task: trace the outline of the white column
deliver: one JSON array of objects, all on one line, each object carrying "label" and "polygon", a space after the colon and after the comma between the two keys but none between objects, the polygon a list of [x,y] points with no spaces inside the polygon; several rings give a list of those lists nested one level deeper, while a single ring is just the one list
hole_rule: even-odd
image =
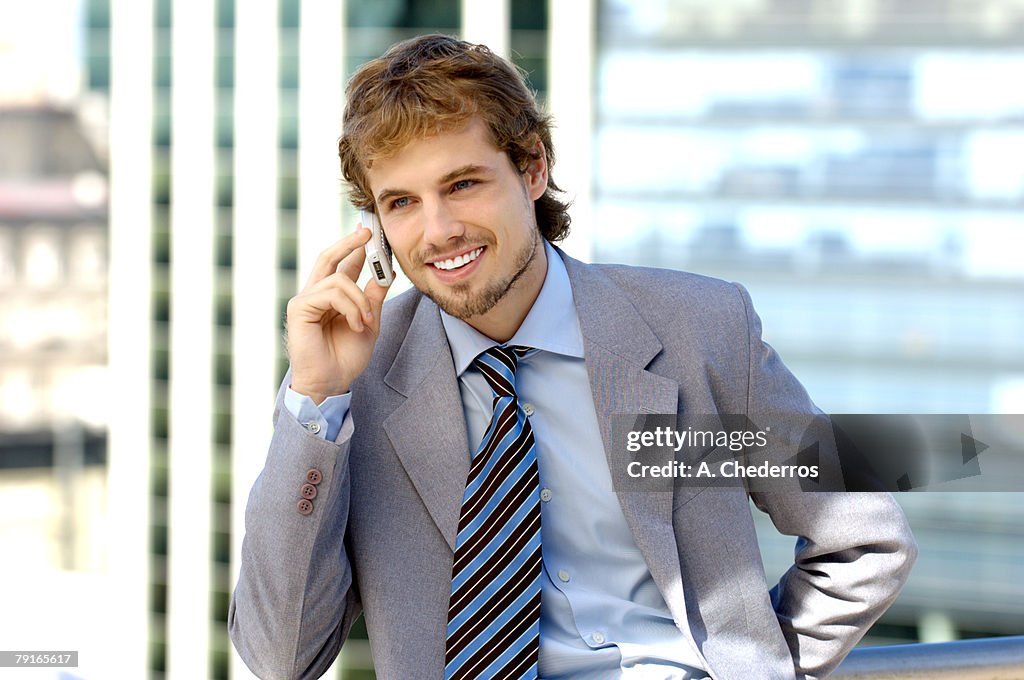
[{"label": "white column", "polygon": [[507,58],[510,54],[510,32],[511,24],[509,0],[461,0],[461,36],[465,41],[486,45],[496,54]]},{"label": "white column", "polygon": [[[279,30],[278,3],[242,2],[236,4],[235,62],[233,274],[232,411],[232,588],[237,577],[244,526],[244,511],[249,489],[260,471],[272,433],[270,416],[278,380],[275,363],[277,348],[282,339],[277,309],[278,167],[278,78]],[[232,647],[229,676],[234,680],[253,677]]]},{"label": "white column", "polygon": [[113,649],[107,651],[118,676],[148,678],[149,616],[149,487],[151,452],[151,392],[152,200],[153,0],[111,0],[111,74],[109,130],[110,182],[108,357],[111,394],[122,395],[109,419],[108,456],[109,578],[118,597],[108,603],[110,611],[97,613],[98,619],[113,627],[107,637]]},{"label": "white column", "polygon": [[345,81],[344,58],[346,52],[344,0],[303,0],[300,7],[298,179],[298,286],[304,285],[317,255],[342,236],[341,205],[346,200],[346,190],[342,183],[336,144],[340,136]]},{"label": "white column", "polygon": [[593,88],[595,64],[595,29],[594,0],[549,0],[549,52],[549,109],[554,118],[553,138],[557,159],[553,175],[559,185],[573,201],[571,234],[562,244],[567,253],[588,262],[592,254],[593,213],[592,202],[593,125],[594,105]]},{"label": "white column", "polygon": [[215,163],[214,134],[214,4],[192,0],[173,0],[172,28],[171,271],[170,372],[169,395],[169,454],[167,676],[168,680],[195,680],[209,676],[209,664],[211,559],[210,554],[212,438],[212,378],[215,214],[214,209]]},{"label": "white column", "polygon": [[[301,0],[299,36],[298,151],[298,257],[297,288],[303,286],[318,255],[331,244],[341,237],[343,232],[342,205],[347,203],[347,190],[343,183],[337,151],[337,143],[341,134],[346,76],[344,65],[347,48],[345,24],[346,4],[344,0]],[[341,655],[324,677],[341,678],[341,659],[352,646],[351,640],[343,647]]]}]

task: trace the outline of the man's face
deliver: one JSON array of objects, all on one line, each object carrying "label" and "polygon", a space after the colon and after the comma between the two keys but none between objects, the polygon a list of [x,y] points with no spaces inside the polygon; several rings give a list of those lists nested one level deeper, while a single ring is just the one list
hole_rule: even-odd
[{"label": "man's face", "polygon": [[542,146],[538,144],[541,155],[521,174],[511,163],[507,155],[495,147],[483,122],[475,118],[463,128],[410,143],[395,155],[376,162],[367,172],[382,226],[401,267],[413,284],[449,314],[462,319],[496,340],[506,340],[519,327],[539,293],[546,271],[543,242],[537,228],[533,203],[547,187],[547,170]]}]

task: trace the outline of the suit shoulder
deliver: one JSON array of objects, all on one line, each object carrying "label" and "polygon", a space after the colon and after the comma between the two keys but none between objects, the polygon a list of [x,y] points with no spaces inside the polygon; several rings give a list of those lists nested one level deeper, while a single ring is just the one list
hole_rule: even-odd
[{"label": "suit shoulder", "polygon": [[403,324],[407,327],[415,312],[417,307],[423,296],[416,288],[410,287],[409,289],[385,301],[382,317],[384,325],[393,324]]},{"label": "suit shoulder", "polygon": [[630,296],[639,309],[663,309],[667,306],[679,309],[691,309],[695,308],[725,310],[735,313],[745,312],[746,290],[736,283],[712,277],[679,270],[618,264],[594,264],[596,268]]}]

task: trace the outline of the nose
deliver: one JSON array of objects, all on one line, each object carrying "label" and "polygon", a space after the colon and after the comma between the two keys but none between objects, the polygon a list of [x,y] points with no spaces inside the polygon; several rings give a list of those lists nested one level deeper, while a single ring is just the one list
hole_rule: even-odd
[{"label": "nose", "polygon": [[465,232],[464,226],[452,212],[444,200],[435,200],[433,201],[425,201],[421,212],[423,221],[423,232],[425,243],[438,248],[444,248],[449,241],[460,238]]}]

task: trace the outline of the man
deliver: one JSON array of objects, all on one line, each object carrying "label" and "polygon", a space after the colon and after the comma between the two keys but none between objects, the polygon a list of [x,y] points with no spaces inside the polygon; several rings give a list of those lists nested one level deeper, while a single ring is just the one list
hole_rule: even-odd
[{"label": "man", "polygon": [[[616,413],[817,413],[803,389],[760,337],[759,322],[741,286],[678,272],[577,263],[552,245],[567,232],[568,218],[549,174],[554,159],[548,124],[516,69],[483,48],[438,35],[402,42],[361,69],[350,81],[340,156],[355,206],[374,211],[413,289],[383,306],[386,290],[374,282],[356,286],[370,232],[362,228],[322,253],[305,287],[288,305],[289,374],[281,388],[267,463],[248,500],[241,575],[230,610],[230,634],[242,658],[262,678],[319,678],[331,664],[357,615],[364,614],[379,678],[815,678],[827,675],[893,600],[914,562],[915,545],[897,504],[886,494],[746,493],[741,489],[677,489],[674,493],[620,490],[611,481],[625,463],[611,441],[611,418]],[[795,564],[773,589],[765,583],[748,498],[770,515],[779,531],[798,537]]]}]

